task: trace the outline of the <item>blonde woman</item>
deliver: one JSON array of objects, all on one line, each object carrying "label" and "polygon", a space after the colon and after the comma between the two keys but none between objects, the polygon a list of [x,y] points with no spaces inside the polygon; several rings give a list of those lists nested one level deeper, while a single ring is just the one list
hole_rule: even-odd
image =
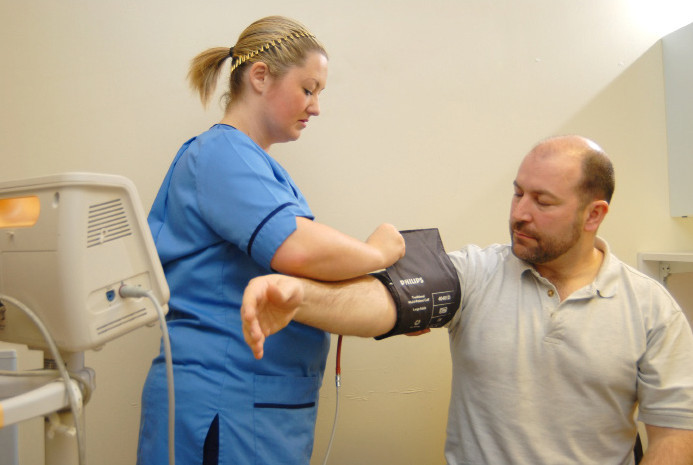
[{"label": "blonde woman", "polygon": [[[253,23],[241,33],[233,48],[210,48],[193,59],[188,78],[204,104],[210,99],[223,64],[230,60],[226,111],[219,123],[183,144],[164,179],[149,216],[149,223],[171,290],[168,319],[173,356],[176,402],[176,460],[182,464],[308,464],[311,456],[319,390],[329,345],[329,334],[294,322],[268,343],[274,346],[262,360],[256,360],[244,341],[239,313],[243,290],[251,278],[274,271],[326,281],[346,279],[389,266],[404,254],[404,241],[394,227],[383,223],[364,243],[315,221],[306,200],[287,172],[267,153],[273,144],[295,140],[320,111],[318,98],[327,80],[327,53],[312,33],[300,24],[285,17],[266,17]],[[167,455],[167,401],[164,356],[154,359],[143,392],[138,464],[145,465],[165,463]]]}]

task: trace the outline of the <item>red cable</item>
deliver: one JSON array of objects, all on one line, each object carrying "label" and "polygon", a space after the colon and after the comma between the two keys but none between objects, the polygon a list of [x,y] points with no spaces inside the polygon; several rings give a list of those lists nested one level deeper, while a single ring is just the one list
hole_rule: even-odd
[{"label": "red cable", "polygon": [[338,338],[337,350],[336,355],[336,376],[340,376],[341,374],[341,357],[342,335],[339,335]]}]

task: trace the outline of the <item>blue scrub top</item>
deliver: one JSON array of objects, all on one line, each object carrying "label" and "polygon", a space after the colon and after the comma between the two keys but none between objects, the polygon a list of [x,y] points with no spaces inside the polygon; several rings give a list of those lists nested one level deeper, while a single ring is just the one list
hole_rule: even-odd
[{"label": "blue scrub top", "polygon": [[[286,171],[245,134],[228,125],[215,125],[206,132],[186,142],[175,157],[151,209],[149,223],[171,292],[167,318],[172,347],[176,396],[176,460],[180,463],[201,463],[203,445],[211,423],[219,416],[219,464],[308,464],[311,456],[319,390],[329,347],[329,334],[294,322],[266,341],[264,359],[255,360],[243,337],[239,312],[243,291],[251,278],[271,272],[270,263],[277,249],[296,228],[296,216],[314,219],[305,199]],[[167,463],[167,402],[164,357],[161,353],[153,362],[143,392],[138,463],[144,465]]]}]

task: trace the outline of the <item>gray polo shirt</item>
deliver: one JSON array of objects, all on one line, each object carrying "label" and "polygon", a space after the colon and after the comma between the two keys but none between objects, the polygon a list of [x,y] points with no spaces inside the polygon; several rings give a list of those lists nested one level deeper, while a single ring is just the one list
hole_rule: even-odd
[{"label": "gray polo shirt", "polygon": [[445,455],[449,464],[547,464],[616,465],[633,463],[632,452],[636,429],[635,413],[639,403],[639,420],[651,425],[693,429],[693,333],[680,307],[660,284],[617,259],[601,239],[597,246],[604,251],[605,259],[595,281],[561,302],[555,287],[528,264],[516,258],[508,245],[495,245],[482,249],[472,245],[450,255],[462,282],[462,306],[449,326],[453,373]]}]

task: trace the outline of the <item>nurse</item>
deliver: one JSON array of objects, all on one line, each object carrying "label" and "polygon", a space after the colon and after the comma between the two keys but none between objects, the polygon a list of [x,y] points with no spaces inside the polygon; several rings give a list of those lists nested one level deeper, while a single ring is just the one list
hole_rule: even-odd
[{"label": "nurse", "polygon": [[[308,204],[290,176],[268,153],[272,144],[296,140],[319,110],[318,99],[327,79],[327,53],[312,33],[299,23],[284,17],[267,17],[254,22],[242,32],[233,48],[211,48],[193,59],[188,77],[193,88],[199,92],[203,105],[209,101],[224,63],[231,60],[224,118],[205,132],[185,142],[174,159],[152,206],[149,223],[171,291],[168,320],[173,356],[176,402],[176,462],[183,464],[225,465],[236,464],[308,464],[311,456],[318,400],[330,340],[328,333],[295,323],[269,340],[265,358],[257,361],[244,342],[239,312],[243,290],[251,278],[274,271],[321,280],[343,280],[388,266],[404,255],[404,241],[393,225],[380,225],[365,243],[315,221]],[[164,357],[161,353],[153,362],[143,390],[138,459],[140,465],[162,464],[167,462],[167,394]]]}]

